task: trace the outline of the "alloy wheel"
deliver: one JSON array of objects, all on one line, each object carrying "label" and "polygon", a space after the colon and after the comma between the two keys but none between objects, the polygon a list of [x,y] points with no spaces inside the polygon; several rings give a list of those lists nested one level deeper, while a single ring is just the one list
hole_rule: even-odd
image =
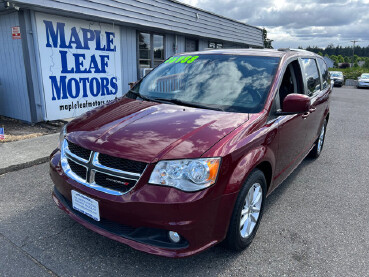
[{"label": "alloy wheel", "polygon": [[317,151],[319,153],[320,153],[323,145],[324,140],[325,128],[325,124],[323,124],[320,135],[318,140]]},{"label": "alloy wheel", "polygon": [[243,207],[241,211],[240,226],[240,233],[242,238],[248,238],[252,233],[256,225],[261,211],[262,199],[263,199],[262,194],[262,186],[258,183],[254,183],[250,188],[246,196]]}]

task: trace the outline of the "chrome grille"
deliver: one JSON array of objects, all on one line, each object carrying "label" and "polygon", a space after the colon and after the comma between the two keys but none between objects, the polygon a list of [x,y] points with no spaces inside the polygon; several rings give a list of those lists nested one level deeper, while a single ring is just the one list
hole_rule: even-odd
[{"label": "chrome grille", "polygon": [[85,160],[89,160],[90,159],[91,151],[75,144],[70,142],[68,142],[68,147],[71,153]]},{"label": "chrome grille", "polygon": [[79,146],[70,142],[65,139],[62,145],[61,154],[61,164],[64,171],[69,177],[91,188],[113,195],[121,195],[130,191],[137,183],[144,171],[147,165],[146,163],[118,158],[92,151]]},{"label": "chrome grille", "polygon": [[111,156],[104,154],[99,154],[98,159],[98,160],[100,164],[105,166],[115,168],[124,171],[130,172],[137,173],[141,174],[144,170],[146,166],[146,163],[129,160]]},{"label": "chrome grille", "polygon": [[116,176],[109,175],[101,172],[95,172],[95,176],[94,179],[96,184],[101,185],[107,188],[119,191],[123,193],[124,193],[128,191],[133,188],[137,181],[133,180],[127,180],[127,179]]},{"label": "chrome grille", "polygon": [[67,159],[69,165],[71,170],[78,176],[83,179],[86,180],[87,178],[87,169],[86,167],[79,164],[70,159]]}]

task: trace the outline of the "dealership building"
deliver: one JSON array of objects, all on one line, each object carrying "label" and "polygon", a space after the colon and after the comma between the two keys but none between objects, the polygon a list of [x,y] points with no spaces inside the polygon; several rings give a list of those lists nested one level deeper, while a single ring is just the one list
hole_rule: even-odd
[{"label": "dealership building", "polygon": [[6,1],[0,0],[0,115],[18,119],[31,123],[69,118],[74,117],[125,94],[129,88],[129,83],[137,81],[153,68],[169,57],[177,53],[201,50],[209,48],[263,48],[262,29],[227,18],[171,0],[44,0]]}]

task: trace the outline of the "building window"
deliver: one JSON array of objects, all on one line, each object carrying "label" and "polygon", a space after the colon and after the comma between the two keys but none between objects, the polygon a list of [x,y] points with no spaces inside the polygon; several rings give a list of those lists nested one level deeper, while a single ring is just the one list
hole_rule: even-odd
[{"label": "building window", "polygon": [[185,51],[186,52],[191,52],[198,51],[198,41],[196,40],[186,38]]},{"label": "building window", "polygon": [[148,33],[141,33],[141,31],[138,35],[138,58],[139,56],[138,63],[138,77],[141,78],[147,74],[151,69],[157,66],[162,63],[165,59],[164,48],[164,37],[163,35]]},{"label": "building window", "polygon": [[209,41],[208,46],[208,48],[219,49],[223,48],[223,43],[211,41]]}]

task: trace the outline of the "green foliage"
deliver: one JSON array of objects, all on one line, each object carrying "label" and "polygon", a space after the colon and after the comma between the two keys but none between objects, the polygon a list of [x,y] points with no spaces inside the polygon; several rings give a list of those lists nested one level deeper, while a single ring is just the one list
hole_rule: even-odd
[{"label": "green foliage", "polygon": [[317,53],[321,52],[324,56],[326,55],[330,56],[333,55],[337,55],[335,56],[341,55],[344,57],[349,56],[347,57],[351,57],[350,63],[351,61],[352,63],[352,57],[354,53],[359,57],[369,57],[369,44],[367,47],[363,47],[356,45],[354,50],[352,46],[347,46],[343,47],[338,45],[334,46],[333,44],[329,44],[325,49],[317,47],[317,46],[310,47],[310,46],[306,48],[306,50],[311,51],[315,53]]},{"label": "green foliage", "polygon": [[267,38],[267,31],[264,27],[263,30],[263,36],[264,48],[268,48],[272,49],[273,48],[272,45],[273,40]]}]

